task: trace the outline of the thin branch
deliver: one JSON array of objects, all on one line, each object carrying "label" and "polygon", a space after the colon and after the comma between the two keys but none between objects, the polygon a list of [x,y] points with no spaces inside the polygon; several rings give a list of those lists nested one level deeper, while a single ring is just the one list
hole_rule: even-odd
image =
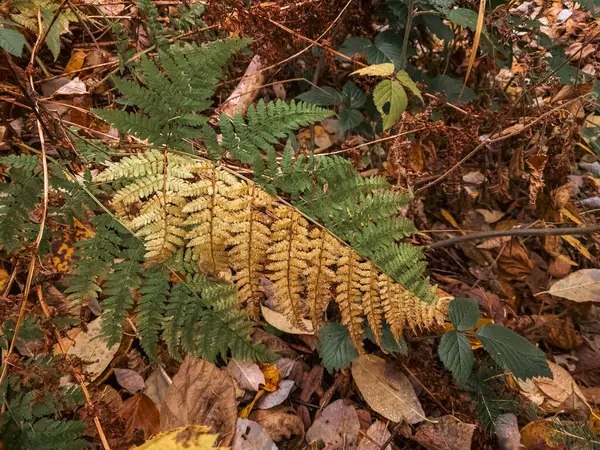
[{"label": "thin branch", "polygon": [[461,236],[454,237],[433,243],[428,246],[431,249],[436,249],[468,241],[484,239],[484,240],[502,237],[520,237],[543,236],[591,235],[600,232],[600,225],[594,225],[586,227],[550,228],[519,229],[497,230],[473,233]]}]

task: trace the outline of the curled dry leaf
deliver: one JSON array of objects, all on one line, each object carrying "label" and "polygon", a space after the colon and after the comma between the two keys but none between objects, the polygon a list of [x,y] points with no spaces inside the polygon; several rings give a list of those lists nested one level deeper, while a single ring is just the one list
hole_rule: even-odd
[{"label": "curled dry leaf", "polygon": [[256,391],[260,390],[260,385],[265,385],[265,377],[259,366],[255,363],[245,363],[232,359],[227,366],[226,370],[233,378],[237,383],[240,389]]},{"label": "curled dry leaf", "polygon": [[554,283],[548,292],[553,295],[571,300],[577,302],[600,302],[600,269],[582,269],[571,274],[565,278]]},{"label": "curled dry leaf", "polygon": [[[377,419],[369,428],[359,443],[357,450],[381,450],[382,445],[386,443],[391,434],[388,430],[386,423]],[[392,445],[387,445],[384,450],[392,450]]]},{"label": "curled dry leaf", "polygon": [[117,413],[126,422],[126,434],[131,435],[137,429],[143,430],[145,439],[148,439],[160,431],[160,419],[159,412],[155,404],[149,397],[144,394],[137,394],[125,401]]},{"label": "curled dry leaf", "polygon": [[277,329],[289,334],[307,334],[311,335],[314,334],[314,329],[311,321],[306,319],[302,319],[305,329],[301,329],[292,324],[289,318],[284,315],[269,308],[261,304],[261,311],[265,321]]},{"label": "curled dry leaf", "polygon": [[114,369],[113,368],[118,384],[130,393],[134,394],[144,389],[145,385],[143,378],[136,372],[130,369],[121,369],[118,368]]},{"label": "curled dry leaf", "polygon": [[231,445],[236,425],[237,407],[234,384],[232,379],[226,372],[203,360],[187,355],[178,372],[173,378],[173,382],[167,390],[160,407],[161,423],[161,429],[166,430],[190,424],[206,425],[211,427],[211,433],[216,433],[220,436],[219,445]]},{"label": "curled dry leaf", "polygon": [[401,372],[386,371],[386,361],[374,355],[361,355],[352,362],[352,375],[360,391],[368,405],[375,411],[390,420],[397,422],[406,421],[410,424],[414,424],[426,419],[421,405],[408,378]]},{"label": "curled dry leaf", "polygon": [[278,388],[273,392],[269,392],[262,397],[259,401],[257,405],[258,409],[268,409],[278,405],[284,402],[288,398],[291,391],[294,386],[295,382],[292,380],[284,380],[279,382]]},{"label": "curled dry leaf", "polygon": [[267,410],[259,410],[253,411],[250,415],[250,419],[260,424],[268,433],[275,442],[279,442],[284,439],[288,440],[293,436],[299,436],[303,437],[304,433],[304,424],[292,408],[284,406],[280,406]]},{"label": "curled dry leaf", "polygon": [[78,357],[85,363],[85,371],[89,377],[89,381],[92,381],[98,377],[110,363],[119,348],[119,344],[108,347],[105,340],[101,337],[101,316],[88,324],[87,328],[87,332],[81,332],[76,335],[74,344],[66,351],[69,355]]},{"label": "curled dry leaf", "polygon": [[558,412],[573,412],[582,411],[586,412],[590,409],[585,397],[570,374],[563,368],[557,364],[547,361],[553,374],[553,379],[542,377],[535,377],[526,381],[518,380],[519,387],[522,394],[539,407],[541,411],[547,414]]},{"label": "curled dry leaf", "polygon": [[277,447],[267,432],[259,423],[246,419],[238,418],[236,428],[235,434],[232,445],[232,450],[277,450]]},{"label": "curled dry leaf", "polygon": [[470,450],[472,446],[472,438],[476,425],[465,423],[450,414],[436,419],[436,422],[430,422],[420,425],[412,439],[418,442],[425,447],[438,450]]},{"label": "curled dry leaf", "polygon": [[360,424],[358,416],[353,406],[347,405],[343,399],[340,399],[327,406],[322,412],[321,416],[316,419],[308,430],[306,436],[307,443],[311,444],[316,443],[318,447],[324,450],[332,450],[349,448],[355,445],[357,440],[360,428]]},{"label": "curled dry leaf", "polygon": [[511,413],[499,415],[494,424],[494,433],[498,438],[499,445],[501,450],[521,450],[521,435],[520,433],[516,415]]}]

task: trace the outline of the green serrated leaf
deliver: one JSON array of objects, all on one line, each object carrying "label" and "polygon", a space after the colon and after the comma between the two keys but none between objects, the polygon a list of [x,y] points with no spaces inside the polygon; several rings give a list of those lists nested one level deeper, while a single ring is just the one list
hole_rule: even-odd
[{"label": "green serrated leaf", "polygon": [[339,125],[342,132],[352,129],[357,126],[363,121],[363,117],[361,112],[355,109],[347,109],[343,108],[339,113]]},{"label": "green serrated leaf", "polygon": [[372,45],[371,41],[369,39],[362,37],[350,37],[344,41],[337,51],[349,57],[352,57],[357,54],[362,55],[366,55],[368,47]]},{"label": "green serrated leaf", "polygon": [[410,77],[408,73],[404,71],[399,71],[396,76],[398,80],[404,87],[408,89],[424,103],[421,93],[415,83]]},{"label": "green serrated leaf", "polygon": [[508,328],[492,324],[488,324],[480,328],[477,333],[477,337],[481,340],[484,349],[489,353],[492,358],[502,369],[511,371],[514,377],[525,380],[537,376],[552,378],[552,373],[547,363],[545,353],[541,350],[532,344],[526,339]]},{"label": "green serrated leaf", "polygon": [[393,63],[383,63],[379,64],[371,65],[355,71],[350,74],[353,75],[379,76],[386,76],[390,75],[394,72],[395,68]]},{"label": "green serrated leaf", "polygon": [[344,106],[348,109],[358,109],[363,107],[366,101],[367,97],[364,93],[355,83],[349,81],[345,83],[342,92]]},{"label": "green serrated leaf", "polygon": [[320,106],[332,106],[342,103],[342,94],[333,88],[325,86],[326,87],[314,88],[295,97],[299,100],[314,104]]},{"label": "green serrated leaf", "polygon": [[452,372],[453,376],[458,383],[464,383],[470,377],[474,362],[474,358],[472,349],[467,337],[463,334],[453,330],[443,335],[438,348],[438,352],[440,359],[446,368]]},{"label": "green serrated leaf", "polygon": [[477,29],[477,23],[478,15],[475,11],[465,8],[457,8],[449,11],[446,15],[447,19],[451,22],[460,26],[468,28],[474,31]]},{"label": "green serrated leaf", "polygon": [[383,126],[384,130],[390,129],[400,118],[402,114],[406,109],[408,102],[407,96],[402,85],[398,82],[390,80],[384,80],[375,87],[373,94],[374,102],[383,119]]},{"label": "green serrated leaf", "polygon": [[479,307],[477,301],[471,298],[456,298],[449,303],[449,317],[452,323],[457,330],[462,331],[472,328],[475,326],[479,318]]},{"label": "green serrated leaf", "polygon": [[402,36],[394,31],[388,30],[378,34],[375,39],[373,44],[367,50],[369,64],[379,64],[388,62],[392,62],[396,67],[400,67],[402,50],[401,49]]},{"label": "green serrated leaf", "polygon": [[[396,340],[391,331],[390,324],[384,323],[382,327],[380,340],[381,348],[386,351],[392,353],[396,353],[404,355],[408,354],[408,349],[407,344],[405,340],[401,338],[399,342]],[[368,325],[365,329],[365,337],[372,342],[376,344],[378,343],[371,328]]]},{"label": "green serrated leaf", "polygon": [[469,102],[476,99],[477,97],[474,90],[464,85],[463,81],[461,81],[446,75],[439,75],[431,80],[429,83],[429,87],[428,91],[434,94],[441,92],[445,92],[448,98],[448,101],[452,103],[458,103]]},{"label": "green serrated leaf", "polygon": [[319,334],[319,341],[317,348],[322,360],[322,364],[330,373],[336,370],[345,368],[350,366],[353,360],[358,357],[358,353],[352,342],[348,331],[346,327],[338,323],[329,323],[322,327]]},{"label": "green serrated leaf", "polygon": [[53,55],[55,61],[60,54],[60,31],[59,20],[54,21],[51,28],[48,31],[47,28],[52,22],[54,17],[54,13],[48,9],[42,9],[41,14],[46,31],[46,35],[45,42],[47,46]]},{"label": "green serrated leaf", "polygon": [[20,33],[18,31],[2,27],[0,27],[0,47],[7,51],[9,53],[15,56],[20,57],[22,54],[23,47],[25,44],[25,40],[24,36]]}]

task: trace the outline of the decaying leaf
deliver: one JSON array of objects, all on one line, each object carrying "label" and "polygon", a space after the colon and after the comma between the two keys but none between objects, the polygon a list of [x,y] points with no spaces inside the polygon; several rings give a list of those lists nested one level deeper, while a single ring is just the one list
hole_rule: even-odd
[{"label": "decaying leaf", "polygon": [[524,450],[536,450],[540,449],[547,450],[564,450],[564,446],[555,441],[554,436],[552,423],[547,420],[538,420],[525,425],[521,430],[521,445]]},{"label": "decaying leaf", "polygon": [[111,361],[119,348],[119,344],[108,347],[105,341],[101,335],[101,324],[102,318],[100,317],[87,324],[87,332],[79,332],[75,338],[74,343],[67,351],[69,355],[79,357],[85,364],[85,370],[89,377],[89,381],[93,381],[101,374]]},{"label": "decaying leaf", "polygon": [[134,394],[144,389],[145,385],[143,378],[136,372],[130,369],[117,369],[119,368],[113,370],[115,374],[118,383],[122,387],[128,391],[129,393]]},{"label": "decaying leaf", "polygon": [[284,380],[279,382],[278,388],[273,392],[269,392],[260,399],[257,405],[258,409],[268,409],[278,405],[284,402],[288,398],[291,391],[294,386],[295,382],[292,380]]},{"label": "decaying leaf", "polygon": [[306,436],[306,440],[308,444],[317,443],[318,447],[324,450],[332,450],[349,448],[355,445],[357,440],[360,428],[360,424],[358,416],[355,409],[351,405],[347,405],[343,399],[340,399],[327,406],[322,412],[321,416],[316,419],[308,430]]},{"label": "decaying leaf", "polygon": [[160,407],[161,423],[161,430],[167,430],[184,425],[195,424],[210,426],[211,432],[219,434],[219,445],[230,445],[232,441],[236,424],[237,408],[234,383],[229,375],[206,361],[187,355],[178,372],[173,378],[173,382],[168,388]]},{"label": "decaying leaf", "polygon": [[397,372],[392,373],[386,370],[386,361],[374,355],[361,355],[352,362],[352,375],[360,391],[368,405],[374,410],[386,418],[395,422],[405,421],[413,425],[426,419],[423,409],[408,378],[403,373]]},{"label": "decaying leaf", "polygon": [[[377,419],[369,428],[359,443],[357,450],[381,450],[381,446],[386,443],[391,434],[388,430],[386,423]],[[387,445],[384,450],[392,450],[392,445]]]},{"label": "decaying leaf", "polygon": [[304,425],[302,421],[292,408],[285,406],[279,406],[268,410],[259,410],[253,411],[250,415],[250,419],[257,422],[262,425],[272,438],[274,442],[279,442],[284,439],[288,440],[293,436],[304,436]]},{"label": "decaying leaf", "polygon": [[157,406],[161,406],[160,405],[171,382],[166,373],[159,367],[154,370],[146,380],[145,383],[146,387],[145,394],[154,401]]},{"label": "decaying leaf", "polygon": [[290,322],[290,318],[263,305],[261,305],[261,311],[265,321],[277,329],[289,334],[306,334],[310,335],[314,334],[314,330],[312,322],[306,319],[302,319],[305,329],[301,329]]},{"label": "decaying leaf", "polygon": [[565,412],[588,411],[589,407],[585,397],[570,374],[563,368],[557,364],[547,361],[553,374],[553,379],[542,377],[535,377],[526,381],[517,380],[522,394],[535,404],[539,406],[541,411],[548,414],[558,412]]},{"label": "decaying leaf", "polygon": [[260,385],[265,385],[265,377],[259,366],[255,363],[245,363],[232,359],[227,366],[226,370],[233,378],[237,383],[240,389],[256,391],[260,390]]},{"label": "decaying leaf", "polygon": [[125,401],[119,410],[118,415],[123,418],[126,424],[126,433],[130,435],[137,429],[143,430],[145,439],[148,439],[160,431],[160,419],[159,412],[155,404],[149,397],[144,394],[137,394]]},{"label": "decaying leaf", "polygon": [[277,450],[277,447],[269,435],[259,423],[246,419],[238,418],[236,428],[235,435],[232,446],[232,450]]},{"label": "decaying leaf", "polygon": [[427,448],[439,450],[471,450],[472,438],[476,425],[465,423],[450,414],[439,418],[434,422],[425,423],[419,426],[414,436],[410,437],[422,445]]},{"label": "decaying leaf", "polygon": [[498,416],[494,423],[494,433],[498,438],[499,445],[502,450],[520,450],[521,446],[520,439],[521,441],[521,436],[516,415],[512,413],[507,413]]},{"label": "decaying leaf", "polygon": [[499,274],[503,277],[510,280],[522,280],[531,274],[534,266],[534,264],[529,257],[527,249],[518,241],[513,241],[510,245],[506,245],[503,249],[498,259]]},{"label": "decaying leaf", "polygon": [[196,425],[190,425],[174,429],[168,432],[161,433],[148,441],[141,446],[134,448],[140,450],[228,450],[224,447],[214,447],[218,435],[212,434],[208,434],[210,428]]},{"label": "decaying leaf", "polygon": [[577,302],[600,302],[600,269],[582,269],[571,274],[565,278],[554,283],[548,292],[553,295],[571,300]]}]

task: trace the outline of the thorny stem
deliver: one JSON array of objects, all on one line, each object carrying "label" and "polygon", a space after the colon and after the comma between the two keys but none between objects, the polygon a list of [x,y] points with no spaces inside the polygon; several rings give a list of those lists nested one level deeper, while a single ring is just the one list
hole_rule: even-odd
[{"label": "thorny stem", "polygon": [[402,45],[402,49],[400,63],[400,69],[404,70],[406,66],[408,43],[411,30],[414,13],[414,0],[408,0],[407,9],[408,7],[407,21],[404,33]]}]

